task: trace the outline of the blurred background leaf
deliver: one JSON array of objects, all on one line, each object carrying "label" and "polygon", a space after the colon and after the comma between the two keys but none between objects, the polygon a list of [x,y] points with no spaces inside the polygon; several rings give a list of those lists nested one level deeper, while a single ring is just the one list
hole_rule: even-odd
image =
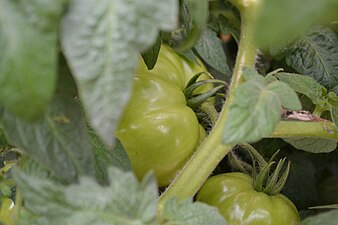
[{"label": "blurred background leaf", "polygon": [[332,21],[338,20],[338,0],[265,0],[262,4],[260,15],[258,19],[256,38],[257,41],[260,46],[270,46],[288,40],[292,40],[305,31],[312,25],[317,24],[326,24]]}]

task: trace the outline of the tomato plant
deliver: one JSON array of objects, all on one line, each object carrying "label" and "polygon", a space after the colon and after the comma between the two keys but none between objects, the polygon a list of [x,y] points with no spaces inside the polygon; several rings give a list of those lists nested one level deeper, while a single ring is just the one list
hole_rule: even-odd
[{"label": "tomato plant", "polygon": [[[192,0],[128,0],[47,0],[17,1],[1,0],[0,8],[0,198],[5,199],[1,204],[0,221],[7,224],[38,225],[134,224],[147,225],[192,224],[196,225],[263,224],[293,224],[310,225],[334,224],[338,219],[337,201],[334,194],[324,194],[336,191],[338,171],[338,38],[337,15],[338,5],[336,0],[307,1],[299,0],[210,0],[206,1]],[[251,217],[231,210],[242,208],[249,215],[256,215],[259,210],[270,214],[266,217],[249,222]],[[8,210],[13,201],[15,208],[14,216],[7,220]],[[262,208],[275,200],[274,210]],[[241,195],[249,199],[254,195],[256,203],[242,200]],[[251,172],[251,177],[236,172]],[[230,193],[224,190],[232,184]],[[278,217],[278,222],[269,222]]]}]

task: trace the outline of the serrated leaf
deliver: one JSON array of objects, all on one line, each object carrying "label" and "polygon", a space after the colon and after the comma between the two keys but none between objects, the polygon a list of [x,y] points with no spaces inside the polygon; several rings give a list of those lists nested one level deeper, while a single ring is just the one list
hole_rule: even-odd
[{"label": "serrated leaf", "polygon": [[283,82],[277,81],[273,81],[275,82],[271,82],[268,86],[267,89],[273,92],[278,95],[279,98],[283,107],[287,109],[294,110],[301,110],[302,108],[301,102],[300,101],[297,95],[293,89],[287,84]]},{"label": "serrated leaf", "polygon": [[1,0],[0,3],[0,47],[1,51],[0,64],[0,105],[4,106],[14,114],[26,120],[35,120],[42,115],[47,105],[52,98],[56,79],[57,57],[57,45],[58,27],[59,19],[63,10],[64,0],[49,0],[45,1],[35,0],[30,1],[28,5],[26,1]]},{"label": "serrated leaf", "polygon": [[306,76],[297,74],[287,73],[278,73],[273,75],[279,79],[279,80],[284,82],[288,84],[291,88],[297,92],[306,95],[315,105],[323,95],[326,94],[326,89],[315,80],[311,77]]},{"label": "serrated leaf", "polygon": [[290,144],[297,149],[313,153],[327,153],[335,150],[337,146],[337,141],[325,139],[317,138],[284,138],[283,140]]},{"label": "serrated leaf", "polygon": [[[109,186],[101,186],[92,179],[88,177],[81,177],[79,184],[65,186],[52,180],[44,179],[37,176],[27,174],[23,171],[16,170],[14,176],[18,186],[24,191],[23,194],[27,209],[39,216],[40,221],[47,221],[52,225],[90,225],[94,224],[107,225],[123,225],[127,224],[152,225],[156,225],[157,189],[154,177],[147,177],[140,184],[131,172],[126,173],[114,168],[109,168],[108,173],[110,182]],[[40,222],[41,225],[45,223]]]},{"label": "serrated leaf", "polygon": [[209,206],[205,204],[198,202],[193,203],[192,200],[186,200],[180,203],[177,199],[173,198],[167,201],[164,207],[163,213],[163,217],[164,221],[163,225],[207,225],[205,224],[212,225],[227,225],[227,224],[222,216],[219,212],[217,208]]},{"label": "serrated leaf", "polygon": [[338,2],[335,0],[322,0],[318,1],[298,0],[270,0],[265,2],[261,5],[257,23],[256,40],[262,46],[271,45],[295,38],[301,33],[308,29],[311,25],[327,23],[338,19],[337,13],[338,7]]},{"label": "serrated leaf", "polygon": [[[74,89],[76,90],[74,82],[71,76],[65,68],[60,70],[57,92],[51,104],[47,109],[43,117],[34,123],[29,123],[21,120],[5,110],[0,110],[1,115],[0,122],[7,139],[10,144],[19,148],[35,159],[43,164],[59,177],[69,182],[75,181],[79,175],[93,175],[93,163],[92,151],[82,117],[79,102],[74,99]],[[61,63],[59,66],[61,68],[66,65]]]},{"label": "serrated leaf", "polygon": [[242,84],[234,91],[233,100],[229,108],[228,117],[224,127],[223,140],[223,144],[234,144],[259,141],[259,139],[272,133],[276,125],[280,119],[281,102],[278,95],[269,89],[269,84],[266,84],[264,78],[261,81],[257,76],[253,76],[253,78]]},{"label": "serrated leaf", "polygon": [[333,89],[334,87],[338,85],[338,42],[337,35],[329,28],[321,26],[315,26],[308,32],[295,42],[291,48],[287,50],[288,52],[285,57],[287,64],[295,69],[299,73],[313,78],[329,90]]},{"label": "serrated leaf", "polygon": [[316,187],[317,181],[315,176],[316,172],[315,168],[311,161],[306,156],[306,155],[300,152],[289,155],[288,160],[290,160],[291,164],[289,175],[286,183],[282,191],[282,193],[288,197],[296,206],[299,210],[308,208],[307,207],[315,205],[317,201],[317,189]]},{"label": "serrated leaf", "polygon": [[176,24],[177,14],[178,9],[176,0],[161,1],[153,0],[147,0],[143,1],[135,0],[102,0],[99,5],[96,0],[74,0],[71,3],[66,14],[63,19],[62,24],[61,40],[66,56],[76,80],[79,88],[80,96],[83,102],[92,126],[100,137],[108,146],[112,146],[114,140],[113,135],[119,118],[127,102],[130,95],[132,81],[134,72],[137,67],[139,51],[143,51],[150,47],[155,41],[157,37],[159,29],[170,30],[174,28]]},{"label": "serrated leaf", "polygon": [[337,225],[338,217],[338,210],[333,210],[329,212],[322,213],[318,215],[306,218],[305,220],[300,223],[300,225]]},{"label": "serrated leaf", "polygon": [[232,74],[229,67],[227,63],[227,59],[224,51],[221,42],[214,31],[207,29],[197,43],[195,47],[196,50],[203,60],[212,67],[224,74],[228,77]]}]

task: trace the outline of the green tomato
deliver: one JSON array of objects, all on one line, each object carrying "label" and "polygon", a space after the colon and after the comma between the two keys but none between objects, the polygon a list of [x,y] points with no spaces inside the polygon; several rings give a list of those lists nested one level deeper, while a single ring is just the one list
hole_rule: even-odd
[{"label": "green tomato", "polygon": [[0,216],[0,222],[4,223],[6,225],[13,225],[16,217],[15,207],[14,202],[10,199],[6,197],[2,197],[1,201]]},{"label": "green tomato", "polygon": [[234,172],[213,176],[207,180],[198,193],[196,197],[197,200],[218,208],[229,225],[297,225],[299,222],[299,217],[297,209],[291,201],[282,194],[270,195],[254,190],[252,178],[248,175],[242,173]]},{"label": "green tomato", "polygon": [[167,186],[174,177],[176,173],[184,164],[196,148],[200,141],[205,135],[205,131],[200,125],[196,116],[192,109],[187,106],[185,97],[183,91],[186,85],[192,76],[198,73],[206,70],[204,66],[199,66],[189,61],[177,54],[168,46],[162,45],[156,65],[150,72],[142,61],[140,66],[134,79],[132,95],[128,104],[123,114],[117,131],[116,136],[124,147],[128,155],[135,173],[140,179],[151,170],[155,172],[159,186]]}]

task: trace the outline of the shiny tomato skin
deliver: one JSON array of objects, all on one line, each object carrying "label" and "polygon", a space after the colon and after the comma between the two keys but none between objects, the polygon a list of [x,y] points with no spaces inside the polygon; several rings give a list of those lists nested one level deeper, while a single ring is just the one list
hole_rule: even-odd
[{"label": "shiny tomato skin", "polygon": [[208,204],[217,207],[229,225],[295,225],[299,224],[299,217],[297,209],[291,201],[282,194],[268,195],[263,192],[258,192],[254,189],[252,179],[251,177],[242,173],[234,172],[214,176],[208,179],[197,194],[196,198],[197,200]]},{"label": "shiny tomato skin", "polygon": [[4,223],[6,225],[14,225],[14,224],[16,217],[16,211],[14,203],[11,199],[6,197],[2,197],[1,199],[0,216],[0,222]]},{"label": "shiny tomato skin", "polygon": [[165,186],[169,184],[177,172],[191,155],[205,135],[205,132],[199,123],[194,111],[186,105],[186,100],[183,91],[186,85],[192,76],[198,73],[206,70],[204,66],[199,66],[189,61],[175,52],[167,46],[163,45],[154,69],[148,70],[142,60],[134,79],[132,95],[124,112],[117,130],[116,137],[120,140],[128,155],[135,173],[140,178],[150,171],[154,171],[158,182],[159,186]]}]

